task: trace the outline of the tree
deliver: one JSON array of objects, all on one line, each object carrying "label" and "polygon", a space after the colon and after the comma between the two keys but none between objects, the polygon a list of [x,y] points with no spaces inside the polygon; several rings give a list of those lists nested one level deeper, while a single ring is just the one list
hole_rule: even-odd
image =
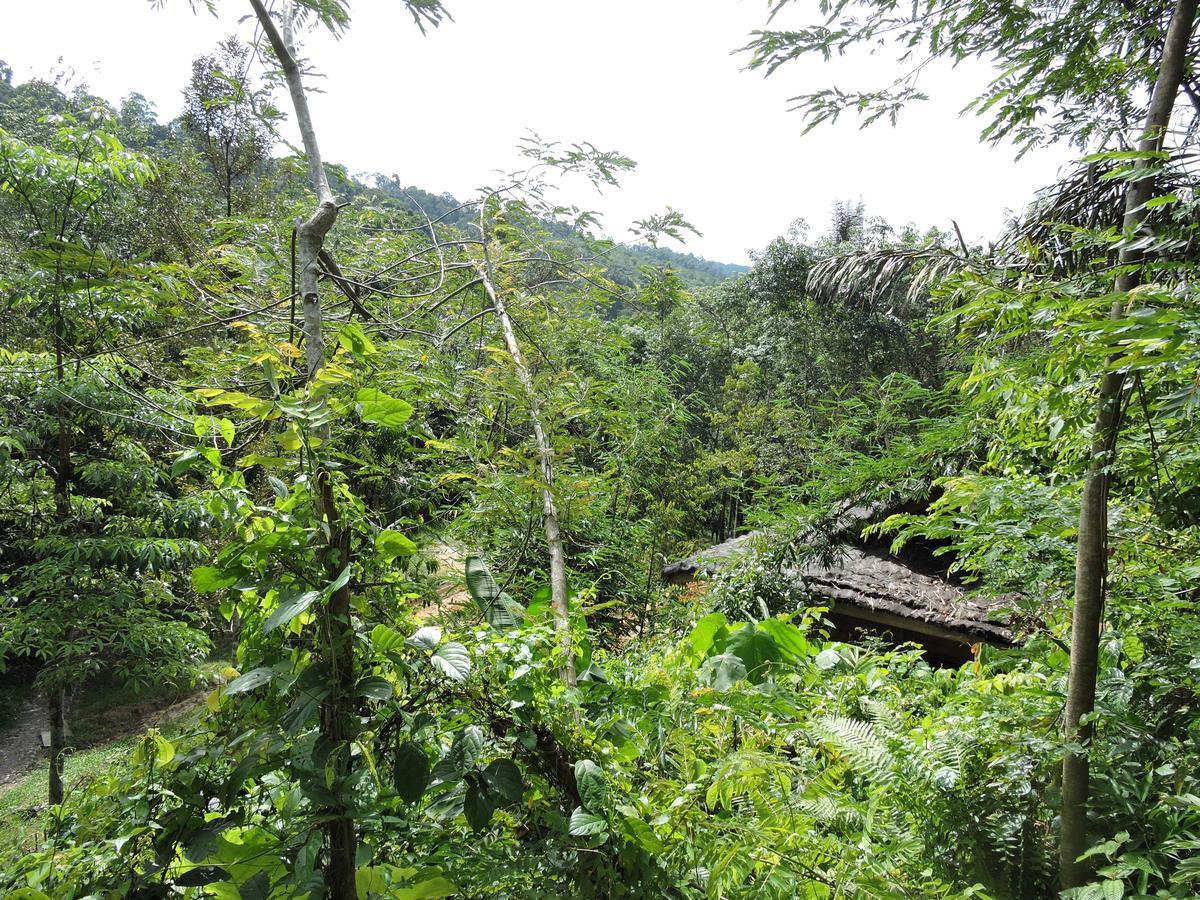
[{"label": "tree", "polygon": [[[1061,878],[1064,889],[1084,885],[1092,866],[1083,856],[1088,847],[1086,814],[1089,789],[1088,743],[1094,731],[1090,719],[1095,703],[1097,670],[1107,571],[1109,478],[1116,454],[1127,375],[1119,368],[1110,369],[1101,379],[1090,463],[1083,491],[1078,530],[1070,667],[1063,733],[1069,745],[1063,761],[1063,803],[1061,825]],[[1142,134],[1137,146],[1137,156],[1125,195],[1122,231],[1126,241],[1119,254],[1120,273],[1115,280],[1110,320],[1124,320],[1140,278],[1140,265],[1147,255],[1139,244],[1141,227],[1147,216],[1147,204],[1155,194],[1156,161],[1160,160],[1175,101],[1184,77],[1197,7],[1196,0],[1177,0],[1167,30]]]},{"label": "tree", "polygon": [[[334,753],[334,777],[338,787],[325,829],[329,860],[325,881],[331,896],[338,900],[357,897],[355,877],[357,838],[354,821],[346,807],[343,793],[351,762],[351,745],[355,731],[353,696],[356,673],[354,638],[348,582],[350,561],[351,536],[336,507],[331,476],[320,455],[312,479],[316,512],[326,535],[322,561],[333,587],[322,609],[323,631],[328,640],[328,665],[335,682],[321,706],[321,734]],[[323,318],[319,292],[320,263],[326,237],[337,219],[338,209],[325,170],[292,39],[294,11],[290,5],[283,10],[279,26],[260,0],[249,1],[278,61],[291,98],[308,165],[309,179],[317,204],[313,214],[295,228],[298,276],[297,292],[302,305],[307,382],[314,383],[324,364]],[[337,1],[315,7],[318,18],[330,28],[344,27],[349,18],[345,7]],[[439,2],[408,2],[419,25],[423,18],[436,23],[443,13]],[[318,428],[317,441],[327,445],[331,434],[327,423]],[[315,399],[319,407],[326,403],[319,394]]]},{"label": "tree", "polygon": [[249,73],[250,49],[232,35],[220,43],[216,53],[199,57],[193,62],[191,79],[184,93],[183,123],[186,132],[195,140],[210,168],[218,189],[225,199],[225,216],[232,216],[237,206],[239,213],[252,203],[252,177],[257,174],[269,157],[272,141],[268,123],[273,113],[265,97],[254,89]]},{"label": "tree", "polygon": [[50,801],[58,804],[63,798],[64,707],[67,687],[107,664],[133,682],[151,680],[157,673],[180,674],[206,643],[200,634],[164,614],[171,604],[169,572],[198,560],[202,548],[186,534],[171,533],[173,503],[140,440],[169,429],[173,412],[157,407],[163,419],[148,422],[130,403],[123,362],[100,351],[121,334],[121,323],[152,324],[152,283],[116,255],[106,221],[116,195],[146,182],[154,172],[147,158],[126,150],[112,134],[104,112],[92,111],[79,120],[69,116],[58,119],[51,147],[27,143],[0,129],[0,195],[26,229],[25,270],[7,285],[15,308],[29,315],[31,352],[4,355],[0,376],[8,398],[3,419],[6,473],[12,480],[16,505],[5,512],[10,521],[26,523],[13,555],[15,568],[6,573],[20,602],[3,623],[5,648],[39,658],[43,666],[38,678],[47,695],[50,739]]}]

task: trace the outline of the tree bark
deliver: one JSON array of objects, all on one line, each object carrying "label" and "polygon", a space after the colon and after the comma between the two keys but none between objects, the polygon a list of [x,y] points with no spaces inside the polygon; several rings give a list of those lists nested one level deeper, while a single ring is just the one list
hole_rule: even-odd
[{"label": "tree bark", "polygon": [[[56,407],[57,427],[57,450],[54,468],[55,521],[65,534],[71,515],[70,488],[73,472],[71,427],[66,407],[65,366],[65,326],[60,295],[62,279],[61,271],[56,274],[55,297],[53,304],[54,328],[55,371],[58,394]],[[54,683],[47,687],[47,708],[50,743],[49,750],[48,797],[52,806],[63,802],[64,749],[63,690],[61,675],[56,675]],[[69,604],[73,601],[70,582],[63,586],[63,604]]]},{"label": "tree bark", "polygon": [[[351,744],[356,726],[353,699],[355,664],[349,586],[336,590],[320,612],[320,627],[327,642],[331,681],[329,694],[320,707],[320,731],[333,750],[336,802],[325,809],[325,834],[328,856],[324,876],[332,900],[357,898],[355,871],[357,840],[355,825],[344,798],[343,789],[351,771]],[[319,299],[319,260],[325,240],[339,213],[323,165],[292,40],[290,15],[285,11],[279,30],[260,0],[248,0],[279,61],[287,84],[306,154],[311,185],[317,198],[317,207],[309,219],[297,225],[295,234],[298,266],[298,286],[302,307],[307,377],[310,382],[323,366],[322,312]],[[328,470],[318,460],[314,466],[313,489],[317,517],[327,526],[327,539],[321,555],[325,574],[334,579],[349,563],[350,533],[339,521]],[[328,442],[331,428],[326,423],[318,433],[323,443]]]},{"label": "tree bark", "polygon": [[[1088,848],[1086,808],[1089,796],[1089,765],[1087,745],[1093,736],[1093,724],[1080,721],[1094,711],[1100,630],[1105,596],[1109,479],[1110,468],[1115,462],[1126,376],[1122,371],[1106,372],[1101,382],[1091,457],[1083,491],[1078,532],[1070,661],[1063,736],[1068,744],[1082,745],[1080,751],[1070,749],[1064,754],[1060,843],[1060,878],[1063,889],[1081,886],[1090,878],[1091,865],[1078,859]],[[1165,40],[1139,151],[1160,151],[1182,80],[1198,0],[1177,0]],[[1153,195],[1154,179],[1149,171],[1131,182],[1126,190],[1123,229],[1128,236],[1137,231],[1146,216],[1145,204]],[[1109,314],[1113,320],[1125,317],[1128,293],[1138,285],[1140,277],[1136,267],[1145,257],[1141,250],[1123,249],[1118,260],[1124,268],[1114,284],[1118,295]],[[1149,169],[1152,160],[1140,159],[1135,162],[1136,169]]]},{"label": "tree bark", "polygon": [[567,589],[565,555],[554,491],[553,449],[545,430],[541,403],[529,369],[526,364],[506,304],[495,284],[485,247],[485,262],[477,270],[501,327],[507,350],[512,360],[518,380],[526,396],[539,459],[544,528],[549,552],[551,604],[562,656],[561,676],[568,689],[577,685]]},{"label": "tree bark", "polygon": [[47,688],[47,707],[49,727],[49,801],[51,805],[62,804],[64,797],[64,787],[63,783],[64,765],[63,753],[65,745],[65,689],[57,684]]}]

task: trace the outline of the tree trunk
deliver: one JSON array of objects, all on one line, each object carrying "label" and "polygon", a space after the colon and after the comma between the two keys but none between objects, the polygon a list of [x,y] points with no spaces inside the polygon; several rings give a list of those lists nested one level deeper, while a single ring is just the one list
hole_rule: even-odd
[{"label": "tree trunk", "polygon": [[[58,395],[56,406],[57,428],[57,450],[54,468],[55,519],[58,527],[65,531],[70,519],[70,488],[73,472],[71,429],[66,407],[65,368],[65,324],[62,311],[60,291],[61,273],[56,276],[55,297],[53,304],[55,361],[55,370]],[[47,689],[47,705],[50,746],[48,789],[49,802],[53,805],[63,801],[64,745],[63,697],[64,689],[57,675],[54,682]],[[72,592],[69,582],[62,588],[63,604],[72,604]]]},{"label": "tree trunk", "polygon": [[[1091,456],[1082,498],[1078,534],[1070,662],[1063,734],[1067,744],[1083,745],[1078,752],[1068,749],[1064,756],[1060,844],[1060,877],[1063,889],[1085,885],[1092,869],[1087,861],[1078,861],[1088,846],[1086,811],[1089,794],[1088,744],[1094,731],[1091,722],[1080,722],[1094,710],[1099,638],[1105,595],[1109,474],[1115,458],[1125,381],[1123,372],[1109,372],[1102,378]],[[1164,44],[1144,132],[1137,149],[1144,151],[1160,151],[1183,75],[1198,0],[1177,0]],[[1146,216],[1145,204],[1152,196],[1155,181],[1149,172],[1130,183],[1126,193],[1123,226],[1126,235],[1136,232]],[[1119,319],[1126,315],[1127,294],[1140,282],[1137,269],[1127,268],[1116,278],[1115,291],[1120,295],[1114,302],[1109,317]],[[1120,255],[1121,266],[1134,267],[1143,260],[1141,250],[1124,249]],[[1139,169],[1149,169],[1151,160],[1141,159],[1134,164]]]},{"label": "tree trunk", "polygon": [[545,430],[541,405],[531,374],[526,364],[506,305],[494,283],[490,262],[478,268],[479,275],[501,326],[506,346],[527,401],[537,449],[542,483],[543,519],[549,554],[550,569],[551,603],[561,650],[563,656],[561,676],[568,688],[574,688],[577,683],[567,590],[565,556],[558,513],[554,495],[553,449]]},{"label": "tree trunk", "polygon": [[[321,704],[320,731],[333,750],[336,802],[324,809],[328,860],[325,869],[325,882],[332,900],[356,899],[355,868],[358,834],[342,793],[351,769],[350,745],[354,737],[355,715],[353,700],[355,665],[349,587],[336,590],[320,612],[320,626],[327,643],[331,677],[330,694]],[[280,63],[289,90],[307,158],[310,180],[319,204],[309,219],[299,224],[295,231],[298,269],[298,290],[302,303],[307,378],[311,381],[323,365],[322,311],[319,300],[319,259],[325,238],[335,222],[338,210],[324,168],[292,43],[290,14],[283,13],[281,34],[260,0],[249,1]],[[349,564],[350,534],[339,523],[328,470],[317,460],[313,479],[314,499],[318,516],[329,528],[321,559],[327,576],[335,577]],[[323,444],[329,441],[330,429],[326,423],[319,432]]]},{"label": "tree trunk", "polygon": [[53,685],[47,688],[47,706],[49,729],[49,749],[50,753],[49,768],[49,801],[51,805],[61,804],[64,798],[64,788],[63,784],[64,762],[63,754],[65,743],[65,689],[60,685]]}]

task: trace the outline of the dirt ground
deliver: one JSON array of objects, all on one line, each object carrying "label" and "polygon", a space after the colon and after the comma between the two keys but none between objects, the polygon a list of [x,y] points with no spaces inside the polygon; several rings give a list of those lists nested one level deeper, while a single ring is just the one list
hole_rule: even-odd
[{"label": "dirt ground", "polygon": [[[201,703],[209,687],[138,697],[114,690],[110,684],[90,684],[78,696],[68,699],[68,747],[80,749],[101,744],[177,720]],[[33,769],[46,762],[48,755],[41,745],[41,731],[47,728],[44,697],[30,691],[0,729],[0,788],[16,781]]]},{"label": "dirt ground", "polygon": [[46,711],[43,699],[35,694],[26,698],[17,709],[12,717],[0,731],[0,785],[12,783],[43,761],[44,756],[40,741],[40,733],[46,720]]},{"label": "dirt ground", "polygon": [[470,596],[463,583],[463,570],[465,555],[461,549],[445,544],[436,544],[428,550],[438,563],[437,575],[439,580],[438,595],[435,601],[414,612],[418,621],[437,617],[441,614],[458,608],[470,602]]}]

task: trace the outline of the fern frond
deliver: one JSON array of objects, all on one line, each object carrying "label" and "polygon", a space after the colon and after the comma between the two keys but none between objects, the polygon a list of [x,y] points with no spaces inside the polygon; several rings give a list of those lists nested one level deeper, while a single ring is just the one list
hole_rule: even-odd
[{"label": "fern frond", "polygon": [[824,716],[815,723],[815,731],[824,742],[836,748],[854,770],[879,785],[890,785],[896,780],[895,761],[889,749],[879,736],[871,723],[842,716]]}]

